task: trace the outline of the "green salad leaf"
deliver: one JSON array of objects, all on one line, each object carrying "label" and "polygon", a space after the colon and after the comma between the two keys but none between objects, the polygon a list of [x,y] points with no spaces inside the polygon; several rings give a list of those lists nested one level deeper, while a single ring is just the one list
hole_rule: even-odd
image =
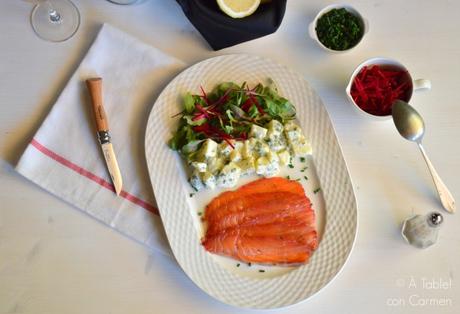
[{"label": "green salad leaf", "polygon": [[195,100],[193,96],[189,93],[186,93],[184,97],[184,109],[187,114],[192,114],[195,108]]},{"label": "green salad leaf", "polygon": [[189,115],[185,115],[181,118],[185,120],[186,120],[187,124],[191,126],[197,126],[201,125],[207,121],[208,120],[204,117],[200,119],[193,121],[193,116]]}]

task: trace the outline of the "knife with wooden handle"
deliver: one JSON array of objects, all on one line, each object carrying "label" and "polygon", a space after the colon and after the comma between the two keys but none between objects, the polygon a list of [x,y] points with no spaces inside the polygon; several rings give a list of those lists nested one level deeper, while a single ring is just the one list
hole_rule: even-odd
[{"label": "knife with wooden handle", "polygon": [[122,188],[122,178],[112,144],[110,135],[109,134],[109,129],[107,117],[103,106],[102,89],[102,78],[92,78],[85,81],[90,94],[93,112],[95,118],[98,141],[100,143],[107,167],[109,173],[115,189],[116,194],[119,195]]}]

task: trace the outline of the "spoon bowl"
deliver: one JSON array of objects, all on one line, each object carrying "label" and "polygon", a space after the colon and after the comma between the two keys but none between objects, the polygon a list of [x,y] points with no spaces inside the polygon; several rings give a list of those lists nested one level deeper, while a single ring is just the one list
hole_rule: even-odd
[{"label": "spoon bowl", "polygon": [[401,100],[396,100],[392,107],[392,114],[395,125],[397,129],[401,136],[410,141],[417,142],[421,142],[425,131],[425,126],[424,121],[420,114],[412,107],[407,103]]}]

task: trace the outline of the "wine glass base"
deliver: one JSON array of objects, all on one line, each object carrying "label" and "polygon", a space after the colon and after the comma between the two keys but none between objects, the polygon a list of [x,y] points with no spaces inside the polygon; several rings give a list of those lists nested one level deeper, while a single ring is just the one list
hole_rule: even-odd
[{"label": "wine glass base", "polygon": [[[79,27],[80,23],[80,15],[76,6],[70,0],[46,0],[38,3],[34,8],[31,14],[31,22],[33,29],[38,36],[43,39],[48,41],[57,42],[65,41],[74,35]],[[55,10],[59,16],[53,18],[50,14],[51,10]]]},{"label": "wine glass base", "polygon": [[117,4],[125,5],[129,4],[133,4],[139,0],[107,0],[110,2]]}]

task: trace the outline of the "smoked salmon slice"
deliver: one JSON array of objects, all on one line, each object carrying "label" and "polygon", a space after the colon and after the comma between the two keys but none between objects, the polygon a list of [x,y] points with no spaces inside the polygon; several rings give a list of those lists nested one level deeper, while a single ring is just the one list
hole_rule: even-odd
[{"label": "smoked salmon slice", "polygon": [[304,196],[287,192],[274,192],[269,194],[265,193],[258,193],[242,198],[234,199],[227,203],[222,205],[213,215],[207,215],[206,218],[208,222],[208,232],[213,233],[236,226],[242,226],[280,222],[285,219],[291,217],[295,217],[301,212],[306,210],[308,205]]},{"label": "smoked salmon slice", "polygon": [[274,177],[272,178],[263,178],[249,183],[241,187],[236,191],[231,191],[225,192],[221,194],[217,197],[212,200],[207,206],[205,215],[210,215],[223,204],[224,204],[234,199],[242,198],[244,196],[259,193],[285,192],[289,192],[301,195],[305,195],[302,187],[299,183],[295,181],[291,181],[284,178],[278,177]]},{"label": "smoked salmon slice", "polygon": [[234,258],[246,262],[287,265],[306,263],[318,245],[318,237],[316,229],[315,214],[307,197],[300,183],[279,177],[261,179],[250,183],[234,191],[225,192],[212,200],[206,208],[204,218],[207,225],[206,234],[202,241],[204,248],[209,252]]},{"label": "smoked salmon slice", "polygon": [[238,232],[230,232],[215,236],[205,240],[203,244],[208,251],[215,253],[232,257],[244,262],[249,262],[265,264],[276,264],[280,265],[295,264],[300,264],[306,262],[309,258],[317,245],[317,235],[315,229],[298,234],[290,234],[283,236],[268,236],[262,237],[238,236]]}]

